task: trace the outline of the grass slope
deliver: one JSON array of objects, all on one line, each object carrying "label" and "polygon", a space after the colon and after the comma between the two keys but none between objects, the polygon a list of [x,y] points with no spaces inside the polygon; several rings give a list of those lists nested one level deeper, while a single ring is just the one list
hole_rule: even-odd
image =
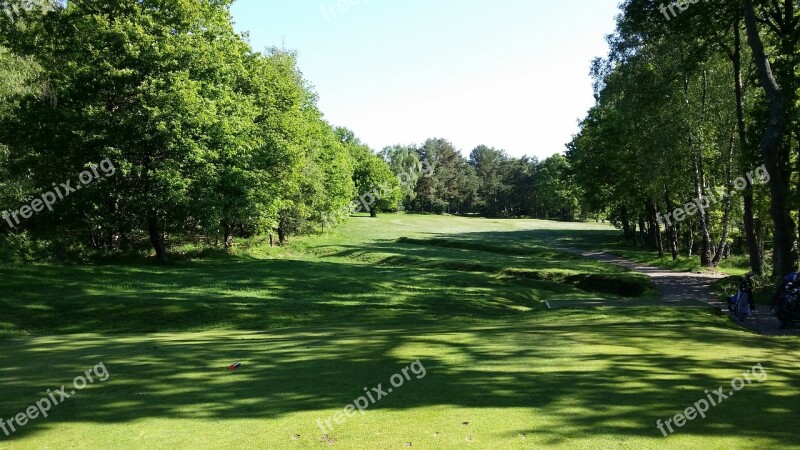
[{"label": "grass slope", "polygon": [[[766,338],[749,334],[706,312],[648,308],[549,311],[541,307],[544,299],[638,298],[597,294],[611,282],[647,286],[638,275],[546,248],[554,233],[579,235],[598,228],[594,225],[397,215],[353,220],[335,235],[297,239],[286,249],[247,248],[237,257],[183,263],[166,268],[142,264],[68,267],[46,265],[1,268],[0,276],[0,417],[9,418],[102,360],[110,373],[110,379],[92,384],[8,438],[0,435],[1,448],[324,448],[316,421],[330,417],[363,393],[363,387],[388,386],[390,377],[418,358],[425,365],[426,377],[409,381],[361,415],[352,417],[329,434],[340,448],[403,448],[408,441],[416,448],[784,448],[800,445],[796,429],[800,389],[797,338]],[[666,439],[654,428],[656,419],[668,419],[757,363],[763,363],[770,378],[751,385]],[[224,369],[234,360],[244,363],[235,373]]]}]

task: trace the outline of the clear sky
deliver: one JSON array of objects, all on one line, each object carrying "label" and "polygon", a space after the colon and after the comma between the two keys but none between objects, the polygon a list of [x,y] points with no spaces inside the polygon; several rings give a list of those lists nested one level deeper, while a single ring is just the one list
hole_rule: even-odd
[{"label": "clear sky", "polygon": [[275,46],[298,51],[300,68],[319,94],[319,106],[330,123],[352,129],[360,139],[377,150],[392,144],[420,144],[432,136],[448,139],[466,155],[479,144],[505,149],[510,155],[546,157],[564,151],[564,145],[577,130],[577,122],[593,104],[589,67],[593,57],[607,55],[606,35],[613,32],[618,0],[237,0],[232,10],[238,31],[249,32],[251,43],[256,51]]}]

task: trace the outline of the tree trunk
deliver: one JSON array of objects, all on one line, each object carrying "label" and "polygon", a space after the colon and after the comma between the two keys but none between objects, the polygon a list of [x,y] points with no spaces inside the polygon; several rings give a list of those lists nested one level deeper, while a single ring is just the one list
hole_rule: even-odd
[{"label": "tree trunk", "polygon": [[284,246],[288,238],[288,220],[285,215],[285,214],[282,210],[279,214],[278,229],[277,228],[279,245]]},{"label": "tree trunk", "polygon": [[712,267],[718,267],[724,255],[727,244],[732,203],[731,198],[733,191],[733,184],[732,173],[733,157],[735,142],[735,136],[731,135],[729,155],[726,164],[726,191],[723,202],[722,234],[712,262]]},{"label": "tree trunk", "polygon": [[621,217],[623,229],[625,240],[632,240],[635,247],[636,243],[635,230],[632,230],[626,207],[622,207],[621,212]]},{"label": "tree trunk", "polygon": [[659,258],[664,258],[664,248],[661,233],[660,226],[657,220],[656,216],[658,212],[658,206],[652,199],[648,203],[648,216],[649,223],[651,244],[658,250]]},{"label": "tree trunk", "polygon": [[[800,181],[799,179],[795,187],[795,199],[800,199]],[[800,130],[796,130],[795,135],[797,139],[797,148],[800,152]],[[797,156],[796,162],[796,166],[795,171],[800,174],[800,155]],[[797,212],[798,216],[796,217],[800,218],[800,209],[798,209]],[[795,227],[795,231],[797,232],[799,227]],[[797,235],[795,238],[795,242],[797,242]]]},{"label": "tree trunk", "polygon": [[764,132],[761,143],[761,148],[770,177],[769,185],[771,194],[770,214],[774,223],[774,241],[775,239],[773,262],[776,276],[784,276],[792,271],[796,263],[796,255],[794,251],[794,223],[791,218],[787,203],[789,180],[789,175],[786,165],[788,163],[787,152],[783,144],[788,124],[788,116],[782,90],[775,78],[759,32],[756,16],[752,0],[744,0],[743,7],[749,45],[753,52],[759,80],[765,92],[770,114],[770,120]]},{"label": "tree trunk", "polygon": [[224,243],[225,249],[229,249],[233,247],[233,230],[231,226],[227,223],[223,223]]},{"label": "tree trunk", "polygon": [[[677,231],[677,221],[671,225],[665,223],[667,237],[668,239],[673,261],[677,260],[679,256],[679,251]],[[665,188],[664,195],[666,210],[671,211],[673,210],[673,206],[670,197],[668,188]]]},{"label": "tree trunk", "polygon": [[704,175],[701,163],[697,160],[701,159],[699,155],[695,155],[693,159],[695,192],[696,198],[700,199],[698,207],[698,222],[700,230],[701,238],[700,260],[703,267],[711,267],[711,240],[708,228],[706,209],[704,208],[702,199],[705,198],[703,185],[704,181]]},{"label": "tree trunk", "polygon": [[641,243],[641,248],[645,248],[647,244],[646,231],[645,221],[644,217],[640,215],[639,218],[639,231]]},{"label": "tree trunk", "polygon": [[[695,195],[698,201],[698,223],[700,227],[701,239],[701,250],[700,254],[701,266],[706,267],[711,266],[711,241],[708,226],[706,210],[703,206],[703,200],[705,197],[705,178],[704,167],[702,157],[702,150],[694,135],[694,132],[690,128],[688,139],[689,148],[692,153],[693,176]],[[707,80],[705,70],[703,76],[703,92],[701,104],[701,123],[705,118],[706,99],[707,91],[706,86]],[[684,86],[685,102],[688,112],[691,108],[689,93],[689,75],[684,75]]]},{"label": "tree trunk", "polygon": [[[747,134],[746,124],[744,116],[744,90],[743,86],[741,57],[742,45],[739,18],[734,21],[734,48],[731,58],[733,63],[735,83],[735,93],[737,120],[737,126],[743,163],[748,164],[753,160],[747,157],[751,153],[751,146]],[[754,212],[753,185],[746,176],[748,185],[743,193],[744,213],[743,220],[751,271],[759,275],[764,273],[763,256],[761,249],[760,237],[757,233]]]},{"label": "tree trunk", "polygon": [[156,253],[156,259],[158,263],[166,263],[167,257],[162,231],[159,226],[156,212],[152,209],[148,215],[148,229],[151,242]]}]

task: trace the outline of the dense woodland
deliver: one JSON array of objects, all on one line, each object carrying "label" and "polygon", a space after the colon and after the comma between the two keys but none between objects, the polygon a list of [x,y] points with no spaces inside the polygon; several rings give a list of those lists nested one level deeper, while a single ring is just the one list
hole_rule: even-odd
[{"label": "dense woodland", "polygon": [[[229,248],[238,236],[265,235],[278,245],[294,234],[320,232],[324,215],[355,206],[351,201],[381,185],[390,187],[369,212],[408,210],[416,212],[571,219],[580,198],[570,179],[568,163],[561,155],[544,161],[510,158],[502,151],[478,146],[467,160],[447,141],[433,138],[420,147],[396,146],[377,153],[359,141],[352,131],[330,125],[316,105],[316,95],[298,68],[295,53],[281,49],[255,52],[244,36],[235,33],[229,9],[232,0],[97,1],[31,2],[12,0],[0,22],[0,212],[6,211],[0,230],[0,257],[7,260],[34,259],[40,254],[59,257],[84,251],[110,252],[152,249],[159,261],[166,261],[170,245],[187,236]],[[60,184],[104,160],[112,162],[115,175],[99,179],[47,209],[25,206]],[[421,178],[415,169],[423,159],[432,166],[433,176]],[[396,177],[401,173],[415,174],[403,184]]]},{"label": "dense woodland", "polygon": [[[623,5],[616,32],[608,39],[612,49],[608,58],[595,61],[592,71],[595,81],[596,103],[582,123],[582,130],[569,145],[568,157],[583,192],[582,205],[588,210],[609,215],[631,241],[676,258],[694,254],[706,266],[715,266],[732,251],[748,253],[753,272],[768,273],[771,260],[776,275],[786,274],[797,264],[798,214],[800,210],[800,123],[798,96],[800,68],[800,3],[795,0],[694,2],[675,16],[659,13],[659,0],[627,0]],[[658,217],[700,197],[723,199],[715,202],[700,201],[696,212],[684,221],[660,224]],[[768,185],[750,182],[746,174],[763,165],[770,177]],[[748,179],[746,190],[735,191],[737,180]]]}]

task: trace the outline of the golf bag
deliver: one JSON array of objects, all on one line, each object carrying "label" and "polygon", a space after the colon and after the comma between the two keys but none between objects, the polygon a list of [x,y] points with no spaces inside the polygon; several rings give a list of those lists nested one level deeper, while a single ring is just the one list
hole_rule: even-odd
[{"label": "golf bag", "polygon": [[729,310],[737,317],[735,318],[742,320],[750,317],[753,311],[751,304],[752,300],[752,294],[740,290],[734,295],[727,298]]},{"label": "golf bag", "polygon": [[800,320],[800,276],[796,273],[792,273],[786,277],[778,288],[773,298],[773,313],[779,320],[784,328],[794,321]]},{"label": "golf bag", "polygon": [[755,309],[752,285],[751,281],[748,277],[744,277],[741,282],[737,294],[728,298],[728,303],[729,309],[740,321],[748,318],[754,313]]}]

